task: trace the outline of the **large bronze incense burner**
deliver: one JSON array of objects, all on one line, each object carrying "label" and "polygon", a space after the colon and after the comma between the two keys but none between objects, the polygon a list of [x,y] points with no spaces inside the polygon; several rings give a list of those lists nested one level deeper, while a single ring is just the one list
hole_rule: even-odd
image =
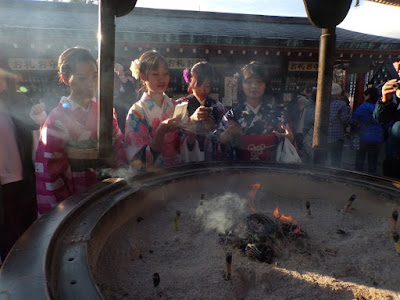
[{"label": "large bronze incense burner", "polygon": [[[190,164],[126,179],[111,179],[98,184],[86,192],[73,196],[35,222],[17,243],[4,263],[0,279],[0,298],[15,299],[98,299],[149,297],[147,289],[152,289],[151,274],[158,273],[162,263],[151,261],[159,254],[163,261],[168,261],[169,251],[176,246],[177,251],[198,251],[199,247],[186,246],[183,235],[190,234],[190,240],[203,239],[204,227],[194,224],[197,219],[198,205],[205,207],[219,201],[224,197],[229,200],[236,197],[238,202],[229,202],[230,207],[237,203],[245,202],[253,183],[257,182],[261,187],[254,199],[253,207],[265,213],[279,203],[279,209],[292,215],[310,237],[304,237],[301,245],[293,246],[297,254],[287,253],[287,259],[302,255],[304,260],[314,256],[323,263],[330,264],[329,260],[339,259],[340,251],[332,246],[318,246],[318,242],[312,240],[316,230],[324,227],[322,221],[339,219],[327,225],[326,233],[333,244],[351,243],[350,238],[358,239],[358,231],[377,218],[384,228],[386,219],[388,229],[382,236],[382,258],[390,255],[394,265],[398,264],[397,254],[389,233],[391,211],[400,205],[399,183],[384,179],[348,171],[299,165],[213,162],[213,163]],[[130,287],[141,278],[146,282],[132,291],[125,287],[115,290],[112,281],[121,274],[128,281],[125,271],[128,265],[113,265],[114,261],[122,259],[125,254],[131,265],[129,283]],[[233,261],[229,267],[232,284],[223,287],[229,289],[241,283],[242,269],[238,266],[242,253],[233,249]],[[169,238],[157,249],[158,242],[147,241],[148,235],[140,236],[142,230],[160,234],[159,240]],[[380,279],[379,270],[374,278],[381,288],[398,294],[387,279]],[[345,215],[340,209],[353,192],[358,197]],[[359,244],[364,248],[372,244],[374,228],[370,229],[372,237],[360,236]],[[277,269],[285,264],[285,257],[281,255],[268,267]],[[172,229],[176,209],[181,209],[179,228]],[[136,264],[150,264],[144,271],[150,275],[135,277],[140,272]],[[164,287],[166,293],[179,298],[171,284]],[[256,280],[260,285],[273,280],[265,275]],[[174,276],[160,272],[161,284]],[[201,273],[193,269],[184,277],[197,276]],[[217,244],[218,233],[211,233],[212,244]],[[313,274],[334,276],[329,273],[314,270]],[[123,238],[119,245],[115,241],[114,236],[119,234]],[[211,263],[224,271],[225,253],[220,268],[217,263]],[[235,296],[240,296],[244,289],[232,290]],[[216,280],[226,281],[221,274],[216,274]],[[300,287],[307,288],[312,284],[304,281]],[[280,243],[280,252],[292,246],[288,243],[284,248]],[[313,270],[310,266],[302,266],[304,272]],[[244,204],[247,216],[253,212]],[[200,194],[205,194],[205,198],[199,205]],[[311,200],[312,218],[310,218],[310,204],[305,203]],[[211,219],[205,219],[204,225],[211,224]],[[140,246],[134,245],[139,239],[143,242]],[[284,289],[278,285],[274,293]],[[200,249],[208,247],[201,241]],[[362,257],[366,252],[361,251],[357,256]],[[162,224],[164,216],[168,227]],[[191,293],[191,288],[187,287],[186,293]],[[292,262],[285,267],[291,269]],[[248,292],[255,286],[249,285]],[[177,254],[176,260],[183,259]],[[321,294],[329,292],[322,289]]]}]

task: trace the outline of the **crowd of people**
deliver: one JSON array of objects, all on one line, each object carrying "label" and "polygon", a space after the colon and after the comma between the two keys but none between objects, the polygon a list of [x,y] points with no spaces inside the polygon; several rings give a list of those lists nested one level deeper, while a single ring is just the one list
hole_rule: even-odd
[{"label": "crowd of people", "polygon": [[[113,157],[111,163],[113,168],[125,168],[134,172],[198,161],[227,160],[312,162],[312,145],[316,100],[316,88],[308,86],[300,88],[298,93],[285,109],[273,103],[268,92],[269,79],[267,66],[257,61],[250,62],[241,69],[237,83],[239,105],[228,110],[221,103],[210,96],[214,74],[213,66],[203,60],[184,72],[183,76],[188,85],[188,96],[175,100],[166,95],[170,77],[167,60],[154,49],[144,53],[132,62],[130,71],[126,71],[120,64],[115,64],[113,138]],[[15,242],[37,217],[42,215],[70,196],[96,183],[100,179],[98,162],[96,158],[98,109],[97,88],[98,68],[96,60],[88,50],[76,46],[63,51],[58,60],[58,79],[69,88],[69,95],[63,96],[56,107],[47,115],[43,104],[34,105],[17,90],[15,77],[4,65],[0,69],[0,128],[2,141],[0,148],[0,253],[3,260]],[[400,161],[400,117],[397,101],[400,94],[396,80],[391,80],[383,86],[381,98],[378,89],[370,88],[365,91],[365,103],[358,107],[353,114],[340,85],[333,83],[329,120],[328,151],[331,166],[341,167],[343,144],[348,128],[352,128],[353,135],[360,137],[355,163],[357,171],[363,171],[365,157],[368,156],[368,172],[375,175],[377,168],[377,158],[387,131],[388,137],[387,155],[384,165],[384,175],[400,178],[398,165]],[[182,106],[188,111],[183,115],[174,114],[175,109]],[[36,146],[32,134],[40,128],[40,137]],[[132,82],[141,83],[141,89],[137,92]]]}]

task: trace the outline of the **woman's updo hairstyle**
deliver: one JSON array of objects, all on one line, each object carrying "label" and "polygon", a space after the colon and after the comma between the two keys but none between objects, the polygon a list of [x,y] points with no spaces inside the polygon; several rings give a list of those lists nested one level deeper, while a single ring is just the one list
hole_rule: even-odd
[{"label": "woman's updo hairstyle", "polygon": [[[150,50],[145,52],[141,55],[139,59],[134,59],[136,60],[132,61],[130,69],[132,73],[132,76],[137,80],[141,79],[140,78],[140,73],[144,74],[147,77],[150,71],[154,69],[158,69],[160,66],[164,66],[167,70],[169,70],[167,61],[165,57],[155,50]],[[141,89],[145,88],[145,86],[144,85]]]},{"label": "woman's updo hairstyle", "polygon": [[59,56],[58,61],[58,75],[61,81],[62,75],[67,81],[73,73],[75,69],[77,64],[85,62],[93,62],[97,67],[97,63],[89,50],[81,47],[73,47],[66,50]]}]

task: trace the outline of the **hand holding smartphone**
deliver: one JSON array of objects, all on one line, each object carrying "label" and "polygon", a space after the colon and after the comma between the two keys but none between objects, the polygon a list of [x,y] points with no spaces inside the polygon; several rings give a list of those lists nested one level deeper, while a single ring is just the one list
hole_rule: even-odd
[{"label": "hand holding smartphone", "polygon": [[191,121],[203,121],[207,120],[210,116],[211,115],[212,107],[199,106],[196,110],[190,117]]}]

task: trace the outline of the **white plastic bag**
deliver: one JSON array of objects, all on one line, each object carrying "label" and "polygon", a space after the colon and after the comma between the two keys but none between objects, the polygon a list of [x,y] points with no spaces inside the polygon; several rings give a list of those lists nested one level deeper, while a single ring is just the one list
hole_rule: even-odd
[{"label": "white plastic bag", "polygon": [[276,160],[277,162],[288,163],[301,163],[301,160],[298,154],[296,149],[290,141],[285,137],[285,138],[281,139],[281,140],[277,147],[276,156]]},{"label": "white plastic bag", "polygon": [[180,149],[181,162],[184,163],[196,162],[205,160],[205,155],[203,151],[200,151],[199,145],[197,140],[196,139],[195,144],[193,147],[192,151],[190,151],[186,140],[183,144]]}]

